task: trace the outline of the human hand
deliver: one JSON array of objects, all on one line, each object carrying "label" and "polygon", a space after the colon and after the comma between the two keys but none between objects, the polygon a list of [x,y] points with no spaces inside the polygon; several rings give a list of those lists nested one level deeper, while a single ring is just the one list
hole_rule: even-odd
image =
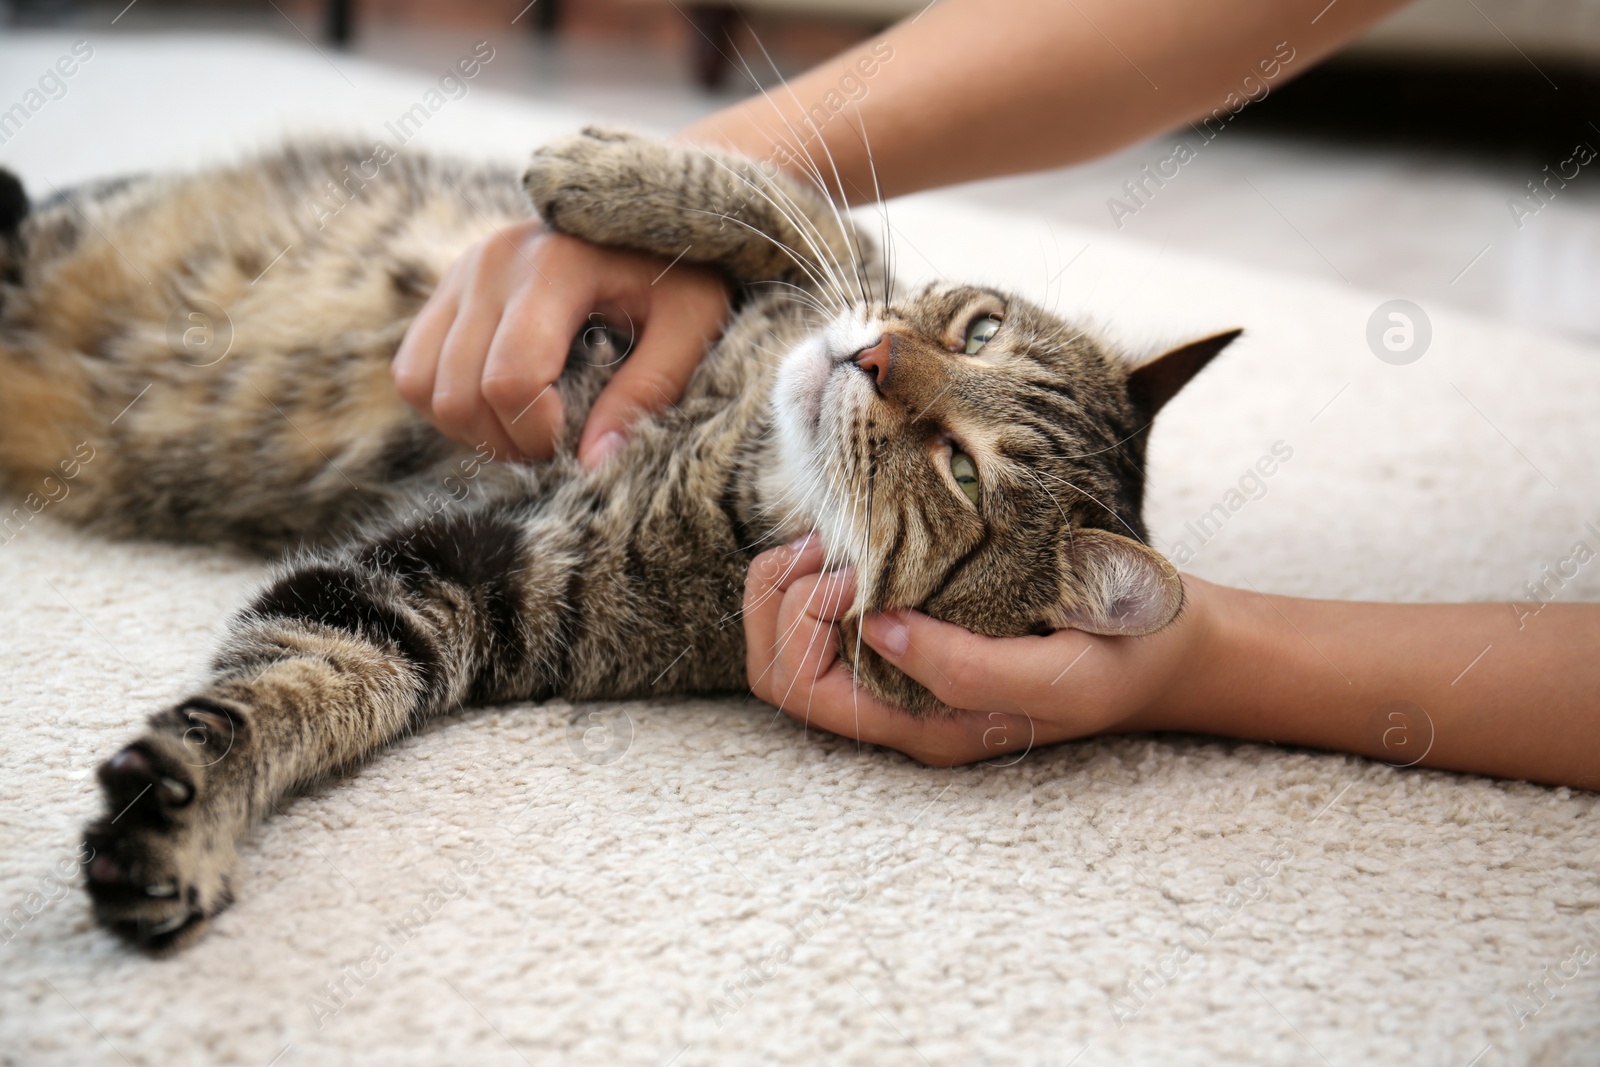
[{"label": "human hand", "polygon": [[728,314],[727,284],[711,269],[600,246],[547,229],[538,219],[506,228],[471,247],[451,266],[408,330],[390,368],[400,395],[444,434],[473,447],[486,443],[497,454],[520,458],[549,458],[564,427],[560,395],[552,386],[561,373],[574,337],[596,312],[614,327],[630,322],[636,337],[634,348],[596,400],[579,441],[579,460],[591,469],[622,446],[634,417],[675,403],[710,342],[719,335]]},{"label": "human hand", "polygon": [[1207,641],[1214,629],[1211,585],[1187,576],[1184,612],[1163,630],[1145,637],[1103,637],[1067,629],[1041,637],[990,638],[911,610],[867,616],[861,635],[881,656],[960,712],[948,718],[918,717],[883,703],[856,685],[850,667],[838,656],[838,620],[848,612],[856,593],[852,571],[823,572],[823,546],[815,537],[757,555],[747,574],[744,608],[748,679],[754,694],[807,724],[898,750],[927,765],[951,766],[1099,733],[1171,728],[1176,701],[1207,659]]}]

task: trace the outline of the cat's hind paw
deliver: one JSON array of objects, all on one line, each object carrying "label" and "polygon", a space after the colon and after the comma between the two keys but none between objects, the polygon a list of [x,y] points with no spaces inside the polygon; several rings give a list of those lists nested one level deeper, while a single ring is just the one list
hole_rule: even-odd
[{"label": "cat's hind paw", "polygon": [[154,732],[134,742],[100,766],[97,772],[108,810],[86,830],[85,841],[91,856],[86,865],[86,882],[97,921],[132,944],[155,953],[169,952],[193,942],[203,933],[211,917],[233,902],[238,860],[232,834],[204,793],[206,775],[194,757],[204,749],[166,732]]}]

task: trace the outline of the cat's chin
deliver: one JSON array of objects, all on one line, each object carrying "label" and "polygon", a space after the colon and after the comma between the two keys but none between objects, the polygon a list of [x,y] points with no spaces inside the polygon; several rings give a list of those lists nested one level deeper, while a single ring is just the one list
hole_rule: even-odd
[{"label": "cat's chin", "polygon": [[797,344],[785,354],[779,367],[773,395],[774,409],[779,433],[788,437],[792,443],[807,451],[820,443],[822,412],[835,362],[822,335],[816,334]]}]

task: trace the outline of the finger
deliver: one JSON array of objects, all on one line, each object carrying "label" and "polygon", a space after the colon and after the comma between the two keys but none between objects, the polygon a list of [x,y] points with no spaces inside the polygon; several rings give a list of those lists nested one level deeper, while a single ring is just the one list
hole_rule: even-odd
[{"label": "finger", "polygon": [[799,577],[780,601],[771,684],[776,694],[775,702],[781,707],[810,704],[807,695],[814,684],[838,659],[838,628],[832,617],[839,613],[838,603],[853,595],[853,578],[826,572]]},{"label": "finger", "polygon": [[846,664],[841,661],[811,685],[804,708],[784,706],[785,712],[811,726],[897,750],[929,766],[952,766],[1026,752],[1037,746],[1064,739],[1063,733],[1021,715],[996,712],[962,712],[952,716],[919,716],[881,701],[857,685]]},{"label": "finger", "polygon": [[459,288],[453,281],[459,274],[458,267],[452,266],[438,288],[425,304],[408,328],[391,365],[391,373],[401,398],[425,416],[432,417],[432,397],[441,348],[459,310]]},{"label": "finger", "polygon": [[518,454],[514,444],[501,428],[492,411],[482,399],[481,382],[489,346],[499,322],[499,311],[491,302],[469,299],[458,314],[443,343],[431,401],[434,423],[447,435],[469,445],[487,442],[496,452],[514,456]]},{"label": "finger", "polygon": [[702,284],[694,287],[682,286],[650,305],[641,337],[600,394],[590,411],[579,445],[580,462],[592,469],[624,444],[631,423],[642,414],[662,410],[677,402],[711,342],[718,336],[727,314],[726,292],[721,287],[711,288]]},{"label": "finger", "polygon": [[[766,674],[756,692],[797,720],[843,735],[895,748],[927,764],[945,766],[992,758],[1072,736],[1074,731],[1048,723],[1039,723],[1020,713],[965,712],[952,716],[917,716],[886,704],[858,686],[849,667],[839,658],[836,620],[846,611],[854,595],[854,576],[850,571],[815,573],[823,558],[814,546],[792,566],[784,550],[766,554],[751,581],[752,607],[764,617],[760,630],[764,639],[772,630],[770,658],[752,657]],[[761,595],[784,591],[774,620],[770,606],[758,605]]]},{"label": "finger", "polygon": [[1105,639],[1073,630],[1062,630],[1043,637],[995,638],[979,635],[913,610],[868,616],[863,625],[863,637],[880,655],[933,693],[941,701],[953,707],[971,711],[1013,712],[1023,708],[1034,708],[1062,692],[1054,687]]},{"label": "finger", "polygon": [[747,677],[753,692],[767,700],[770,691],[771,669],[776,651],[779,616],[784,592],[800,577],[820,571],[824,558],[820,539],[811,536],[795,544],[769,550],[758,555],[752,562],[747,572],[743,609],[743,617],[747,654]]},{"label": "finger", "polygon": [[490,344],[481,381],[481,397],[495,415],[500,428],[524,455],[544,459],[552,454],[564,430],[563,406],[555,383],[563,371],[573,339],[588,313],[592,295],[535,278],[525,296],[512,303],[502,316]]}]

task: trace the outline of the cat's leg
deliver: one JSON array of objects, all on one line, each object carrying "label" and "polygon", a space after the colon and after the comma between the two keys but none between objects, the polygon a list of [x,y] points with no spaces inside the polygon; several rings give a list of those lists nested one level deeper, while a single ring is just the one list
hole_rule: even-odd
[{"label": "cat's leg", "polygon": [[680,143],[670,143],[605,128],[590,127],[577,135],[559,139],[536,151],[524,175],[524,188],[543,219],[552,227],[599,244],[628,248],[719,267],[744,283],[783,282],[832,296],[882,296],[883,266],[876,245],[821,193],[820,177],[829,171],[823,162],[817,183],[808,184],[778,169],[732,153]]},{"label": "cat's leg", "polygon": [[88,828],[88,886],[99,922],[152,951],[178,947],[200,935],[210,917],[231,903],[239,882],[237,844],[296,787],[352,765],[429,717],[464,703],[547,696],[561,686],[574,613],[583,531],[580,524],[505,506],[451,514],[294,563],[234,619],[206,683],[187,699],[153,716],[143,735],[99,768],[106,813]]}]

